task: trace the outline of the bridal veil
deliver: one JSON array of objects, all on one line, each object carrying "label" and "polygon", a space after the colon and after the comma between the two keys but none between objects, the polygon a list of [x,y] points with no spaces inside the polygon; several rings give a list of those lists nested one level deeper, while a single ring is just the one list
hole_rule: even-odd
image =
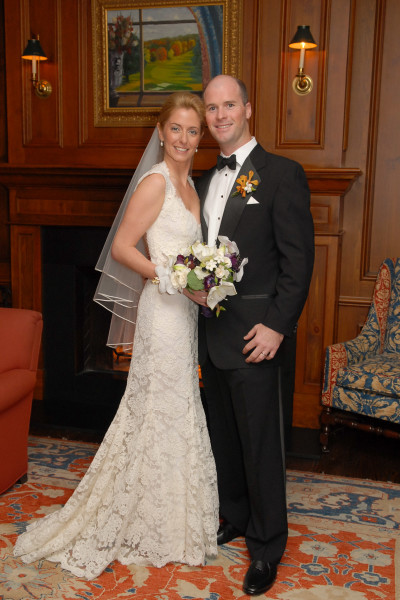
[{"label": "bridal veil", "polygon": [[[93,300],[111,312],[112,315],[107,345],[111,347],[123,346],[125,350],[132,348],[135,326],[138,302],[144,283],[141,275],[114,260],[111,254],[112,244],[130,199],[137,186],[139,180],[154,165],[162,161],[163,153],[160,143],[157,128],[155,128],[150,140],[135,171],[110,230],[95,268],[102,273]],[[147,255],[143,237],[136,246],[143,254]]]}]

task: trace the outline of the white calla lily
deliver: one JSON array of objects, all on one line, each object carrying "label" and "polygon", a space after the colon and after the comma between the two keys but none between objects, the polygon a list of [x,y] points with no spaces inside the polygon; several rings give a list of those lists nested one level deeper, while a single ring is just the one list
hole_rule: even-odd
[{"label": "white calla lily", "polygon": [[194,271],[198,279],[201,280],[208,276],[211,273],[199,266],[198,266],[196,267],[195,267]]},{"label": "white calla lily", "polygon": [[236,295],[237,293],[234,284],[230,282],[226,282],[222,281],[220,285],[211,288],[208,294],[207,301],[207,305],[213,310],[217,304],[228,296]]},{"label": "white calla lily", "polygon": [[212,260],[216,252],[216,246],[207,246],[200,242],[196,242],[196,243],[192,245],[192,251],[194,255],[200,262],[204,263],[210,260]]},{"label": "white calla lily", "polygon": [[229,240],[229,238],[225,236],[218,236],[218,240],[219,240],[221,244],[225,245],[229,253],[235,253],[239,254],[239,250],[237,244],[233,241]]},{"label": "white calla lily", "polygon": [[248,258],[243,258],[245,259],[242,259],[239,270],[236,274],[235,272],[233,276],[234,281],[239,282],[240,282],[243,276],[244,267],[248,262]]}]

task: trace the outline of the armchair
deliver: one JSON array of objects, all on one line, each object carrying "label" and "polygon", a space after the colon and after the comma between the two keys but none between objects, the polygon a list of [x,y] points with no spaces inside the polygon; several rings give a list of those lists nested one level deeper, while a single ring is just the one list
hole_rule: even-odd
[{"label": "armchair", "polygon": [[380,266],[366,323],[357,337],[350,341],[329,346],[326,350],[322,403],[320,443],[324,452],[328,452],[330,425],[335,424],[345,425],[400,439],[400,258],[394,259],[387,258]]},{"label": "armchair", "polygon": [[42,331],[42,315],[37,312],[24,309],[0,308],[0,483],[0,493],[4,492],[17,481],[26,476],[28,465],[27,448],[29,425],[33,393],[36,381],[36,375]]}]

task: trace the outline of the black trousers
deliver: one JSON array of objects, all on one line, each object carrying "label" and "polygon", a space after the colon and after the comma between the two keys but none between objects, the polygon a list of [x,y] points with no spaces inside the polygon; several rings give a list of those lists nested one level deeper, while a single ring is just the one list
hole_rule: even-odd
[{"label": "black trousers", "polygon": [[220,515],[245,535],[246,543],[252,559],[278,563],[285,549],[288,536],[285,484],[285,474],[280,403],[279,367],[268,367],[262,363],[251,368],[228,370],[217,369],[208,357],[202,368],[205,401],[211,441],[217,468],[220,505]]}]

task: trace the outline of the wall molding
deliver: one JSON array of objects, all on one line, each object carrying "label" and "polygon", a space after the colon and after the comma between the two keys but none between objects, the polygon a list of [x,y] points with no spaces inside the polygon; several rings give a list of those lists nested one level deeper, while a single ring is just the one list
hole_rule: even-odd
[{"label": "wall molding", "polygon": [[379,128],[379,112],[381,92],[381,79],[383,56],[384,35],[386,7],[386,0],[376,0],[376,8],[375,27],[373,49],[373,65],[371,79],[371,91],[369,115],[369,122],[367,150],[364,204],[364,211],[362,223],[361,273],[361,281],[375,281],[378,271],[371,271],[371,258],[372,228],[374,201],[376,168],[377,148]]},{"label": "wall molding", "polygon": [[371,297],[364,297],[340,296],[338,300],[338,305],[345,307],[369,307],[371,303]]},{"label": "wall molding", "polygon": [[[315,50],[318,54],[316,60],[310,51],[306,55],[306,72],[311,73],[314,85],[312,93],[301,97],[297,96],[292,89],[292,81],[297,71],[299,52],[289,50],[288,45],[293,35],[296,21],[295,10],[297,6],[289,0],[284,0],[282,9],[281,30],[281,62],[279,71],[281,75],[280,82],[276,139],[276,149],[283,149],[320,149],[324,149],[326,101],[327,65],[326,55],[329,47],[329,36],[330,0],[322,0],[315,5],[313,10],[315,23],[311,23],[311,29],[314,33],[314,37],[318,40],[318,46]],[[297,114],[299,119],[309,123],[307,131],[308,139],[302,138],[291,138],[288,118],[293,114]],[[319,22],[317,27],[317,15],[319,11]],[[317,61],[316,67],[312,65]],[[313,114],[312,120],[309,115]]]},{"label": "wall molding", "polygon": [[349,25],[348,48],[346,71],[345,102],[344,109],[343,132],[342,151],[345,152],[348,146],[348,141],[350,121],[351,90],[352,72],[353,68],[354,52],[355,27],[356,23],[356,0],[350,0],[350,16]]}]

